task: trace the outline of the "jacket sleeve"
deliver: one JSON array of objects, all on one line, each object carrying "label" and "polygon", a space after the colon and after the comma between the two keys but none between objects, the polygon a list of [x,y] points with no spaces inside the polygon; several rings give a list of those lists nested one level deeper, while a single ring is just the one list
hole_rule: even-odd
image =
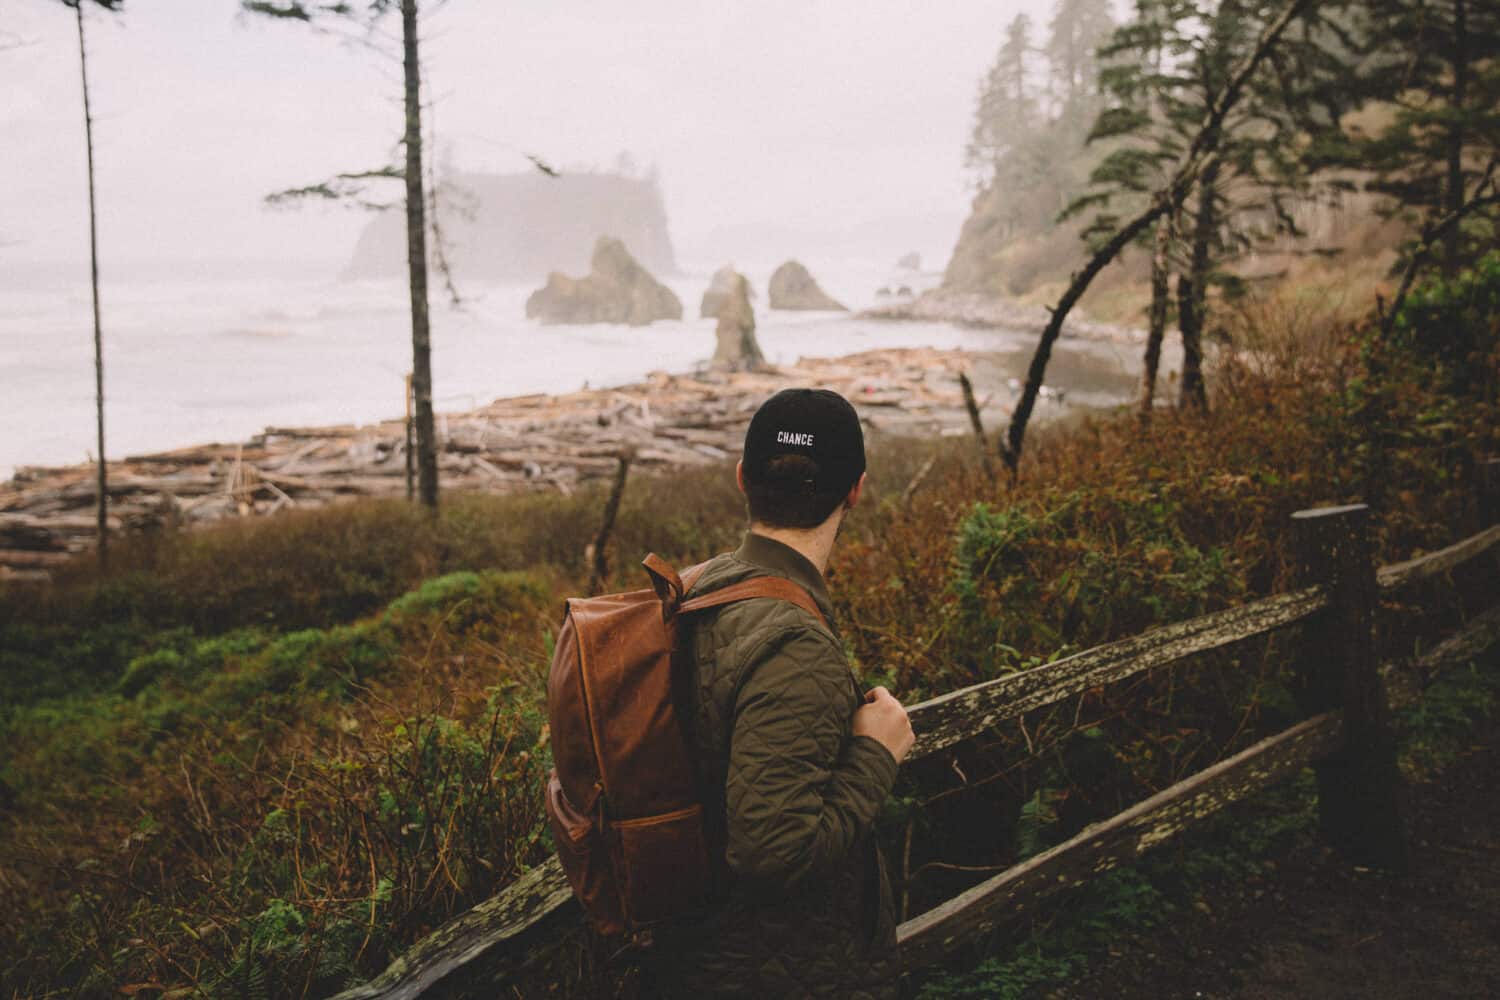
[{"label": "jacket sleeve", "polygon": [[888,750],[872,737],[851,735],[850,680],[844,656],[831,637],[809,626],[796,626],[775,632],[748,654],[747,678],[735,701],[726,786],[728,864],[745,888],[753,892],[785,892],[813,874],[830,868],[846,856],[860,836],[871,828],[879,808],[894,784],[898,765]]}]

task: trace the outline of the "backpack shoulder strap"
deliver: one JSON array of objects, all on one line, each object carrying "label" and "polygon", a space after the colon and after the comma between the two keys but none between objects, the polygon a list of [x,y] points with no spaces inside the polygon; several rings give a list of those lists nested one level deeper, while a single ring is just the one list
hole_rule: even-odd
[{"label": "backpack shoulder strap", "polygon": [[679,574],[655,553],[651,553],[642,561],[652,578],[653,586],[670,614],[702,610],[756,597],[766,597],[787,601],[805,610],[831,631],[827,621],[820,608],[804,588],[788,579],[776,576],[755,577],[685,601],[681,599],[692,588],[707,567],[707,562],[694,565]]},{"label": "backpack shoulder strap", "polygon": [[649,553],[641,563],[647,570],[652,582],[653,587],[663,604],[665,617],[670,617],[677,613],[683,597],[697,581],[707,567],[708,561],[689,567],[679,575],[668,563],[655,553]]},{"label": "backpack shoulder strap", "polygon": [[804,588],[786,578],[774,576],[762,576],[752,578],[711,592],[684,602],[680,606],[681,612],[691,612],[724,605],[751,598],[765,597],[787,601],[810,613],[827,629],[828,623],[820,608]]}]

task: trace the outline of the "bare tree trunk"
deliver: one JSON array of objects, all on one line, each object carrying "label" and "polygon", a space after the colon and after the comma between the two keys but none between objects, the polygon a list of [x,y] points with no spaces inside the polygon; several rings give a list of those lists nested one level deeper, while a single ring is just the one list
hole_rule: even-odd
[{"label": "bare tree trunk", "polygon": [[105,454],[102,332],[99,293],[95,178],[90,100],[86,63],[86,51],[83,6],[81,2],[74,5],[77,22],[86,137],[89,203],[90,265],[94,334],[97,452],[97,556],[101,569],[108,565],[107,484],[107,470]]},{"label": "bare tree trunk", "polygon": [[1197,315],[1198,291],[1192,273],[1179,273],[1177,278],[1178,323],[1183,349],[1183,359],[1181,380],[1179,386],[1178,409],[1185,409],[1194,404],[1202,391],[1201,358],[1201,329]]},{"label": "bare tree trunk", "polygon": [[[1463,157],[1465,138],[1463,123],[1464,104],[1467,97],[1469,70],[1467,50],[1468,44],[1466,0],[1454,0],[1453,85],[1450,105],[1455,115],[1448,137],[1447,172],[1443,195],[1443,214],[1450,216],[1458,213],[1464,201]],[[1450,279],[1457,274],[1459,262],[1461,228],[1455,224],[1445,233],[1443,274]]]},{"label": "bare tree trunk", "polygon": [[963,397],[980,456],[983,470],[987,476],[993,478],[995,470],[985,431],[972,384],[966,373],[961,371],[959,377]]},{"label": "bare tree trunk", "polygon": [[438,503],[438,486],[430,359],[430,334],[427,286],[426,232],[420,96],[420,69],[418,46],[417,0],[401,0],[406,124],[404,142],[406,154],[405,170],[408,257],[413,355],[413,389],[416,417],[418,481],[420,500],[427,507],[435,509]]},{"label": "bare tree trunk", "polygon": [[1093,256],[1082,271],[1076,274],[1052,311],[1050,319],[1040,338],[1029,367],[1025,385],[1010,422],[1007,437],[1002,443],[1002,457],[1008,469],[1013,473],[1017,472],[1026,428],[1040,390],[1052,348],[1069,313],[1097,274],[1144,229],[1169,209],[1168,195],[1164,193],[1155,199],[1152,207],[1119,230],[1104,247]]},{"label": "bare tree trunk", "polygon": [[1150,206],[1123,226],[1075,275],[1056,306],[1034,352],[1020,401],[1013,413],[1002,453],[1006,465],[1014,474],[1018,469],[1025,432],[1038,395],[1052,348],[1067,317],[1098,273],[1147,227],[1164,214],[1178,210],[1208,158],[1215,154],[1225,118],[1242,94],[1244,86],[1288,26],[1313,0],[1291,0],[1263,30],[1253,51],[1236,68],[1223,89],[1211,102],[1203,124],[1166,185],[1154,195]]},{"label": "bare tree trunk", "polygon": [[409,503],[415,499],[415,487],[414,482],[415,462],[413,446],[413,437],[412,376],[409,372],[404,379],[405,395],[405,420],[404,424],[405,440],[405,473],[406,498]]},{"label": "bare tree trunk", "polygon": [[1188,274],[1178,276],[1179,322],[1184,354],[1178,406],[1183,410],[1192,407],[1202,410],[1206,409],[1207,401],[1202,369],[1202,345],[1209,266],[1209,252],[1217,222],[1215,216],[1215,185],[1221,161],[1216,156],[1206,163],[1199,179],[1199,201]]},{"label": "bare tree trunk", "polygon": [[1151,278],[1152,295],[1148,321],[1148,337],[1145,350],[1139,408],[1139,415],[1143,421],[1149,421],[1153,410],[1155,389],[1168,310],[1168,282],[1169,278],[1168,253],[1170,243],[1171,217],[1165,215],[1158,220],[1153,251]]},{"label": "bare tree trunk", "polygon": [[605,506],[600,528],[593,542],[586,548],[586,558],[591,564],[591,575],[587,590],[590,595],[599,595],[608,579],[610,570],[608,552],[609,544],[624,492],[630,464],[634,455],[633,451],[625,450],[619,456],[615,479]]}]

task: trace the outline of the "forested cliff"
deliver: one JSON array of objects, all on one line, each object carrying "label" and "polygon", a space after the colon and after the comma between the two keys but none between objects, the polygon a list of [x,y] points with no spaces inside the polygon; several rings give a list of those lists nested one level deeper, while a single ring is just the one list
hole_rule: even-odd
[{"label": "forested cliff", "polygon": [[1108,0],[1058,0],[1045,27],[1019,14],[1006,30],[991,68],[979,85],[965,163],[976,195],[944,276],[950,289],[1010,296],[1051,295],[1089,256],[1088,250],[1150,201],[1190,143],[1201,141],[1206,155],[1192,185],[1196,191],[1139,238],[1099,284],[1130,282],[1144,286],[1157,255],[1157,277],[1186,277],[1192,298],[1210,288],[1231,293],[1247,280],[1296,267],[1296,259],[1335,253],[1372,260],[1382,273],[1428,244],[1449,273],[1494,233],[1484,211],[1495,123],[1497,29],[1490,9],[1461,0],[1431,8],[1410,0],[1326,4],[1302,13],[1248,84],[1245,98],[1211,135],[1199,134],[1213,99],[1285,3],[1185,4],[1170,0],[1136,0],[1125,20],[1115,23]]}]

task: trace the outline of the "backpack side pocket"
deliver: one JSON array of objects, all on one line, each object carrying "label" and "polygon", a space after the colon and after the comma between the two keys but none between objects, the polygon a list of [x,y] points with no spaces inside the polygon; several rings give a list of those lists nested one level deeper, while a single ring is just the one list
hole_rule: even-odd
[{"label": "backpack side pocket", "polygon": [[554,771],[548,782],[546,801],[549,823],[559,860],[577,899],[603,934],[619,933],[624,929],[619,888],[611,868],[599,828],[592,816],[579,812],[568,799]]},{"label": "backpack side pocket", "polygon": [[702,905],[706,900],[709,877],[709,864],[705,841],[702,804],[695,804],[686,808],[663,814],[635,819],[611,821],[610,826],[618,838],[624,883],[624,906],[633,923],[643,925],[680,915]]}]

